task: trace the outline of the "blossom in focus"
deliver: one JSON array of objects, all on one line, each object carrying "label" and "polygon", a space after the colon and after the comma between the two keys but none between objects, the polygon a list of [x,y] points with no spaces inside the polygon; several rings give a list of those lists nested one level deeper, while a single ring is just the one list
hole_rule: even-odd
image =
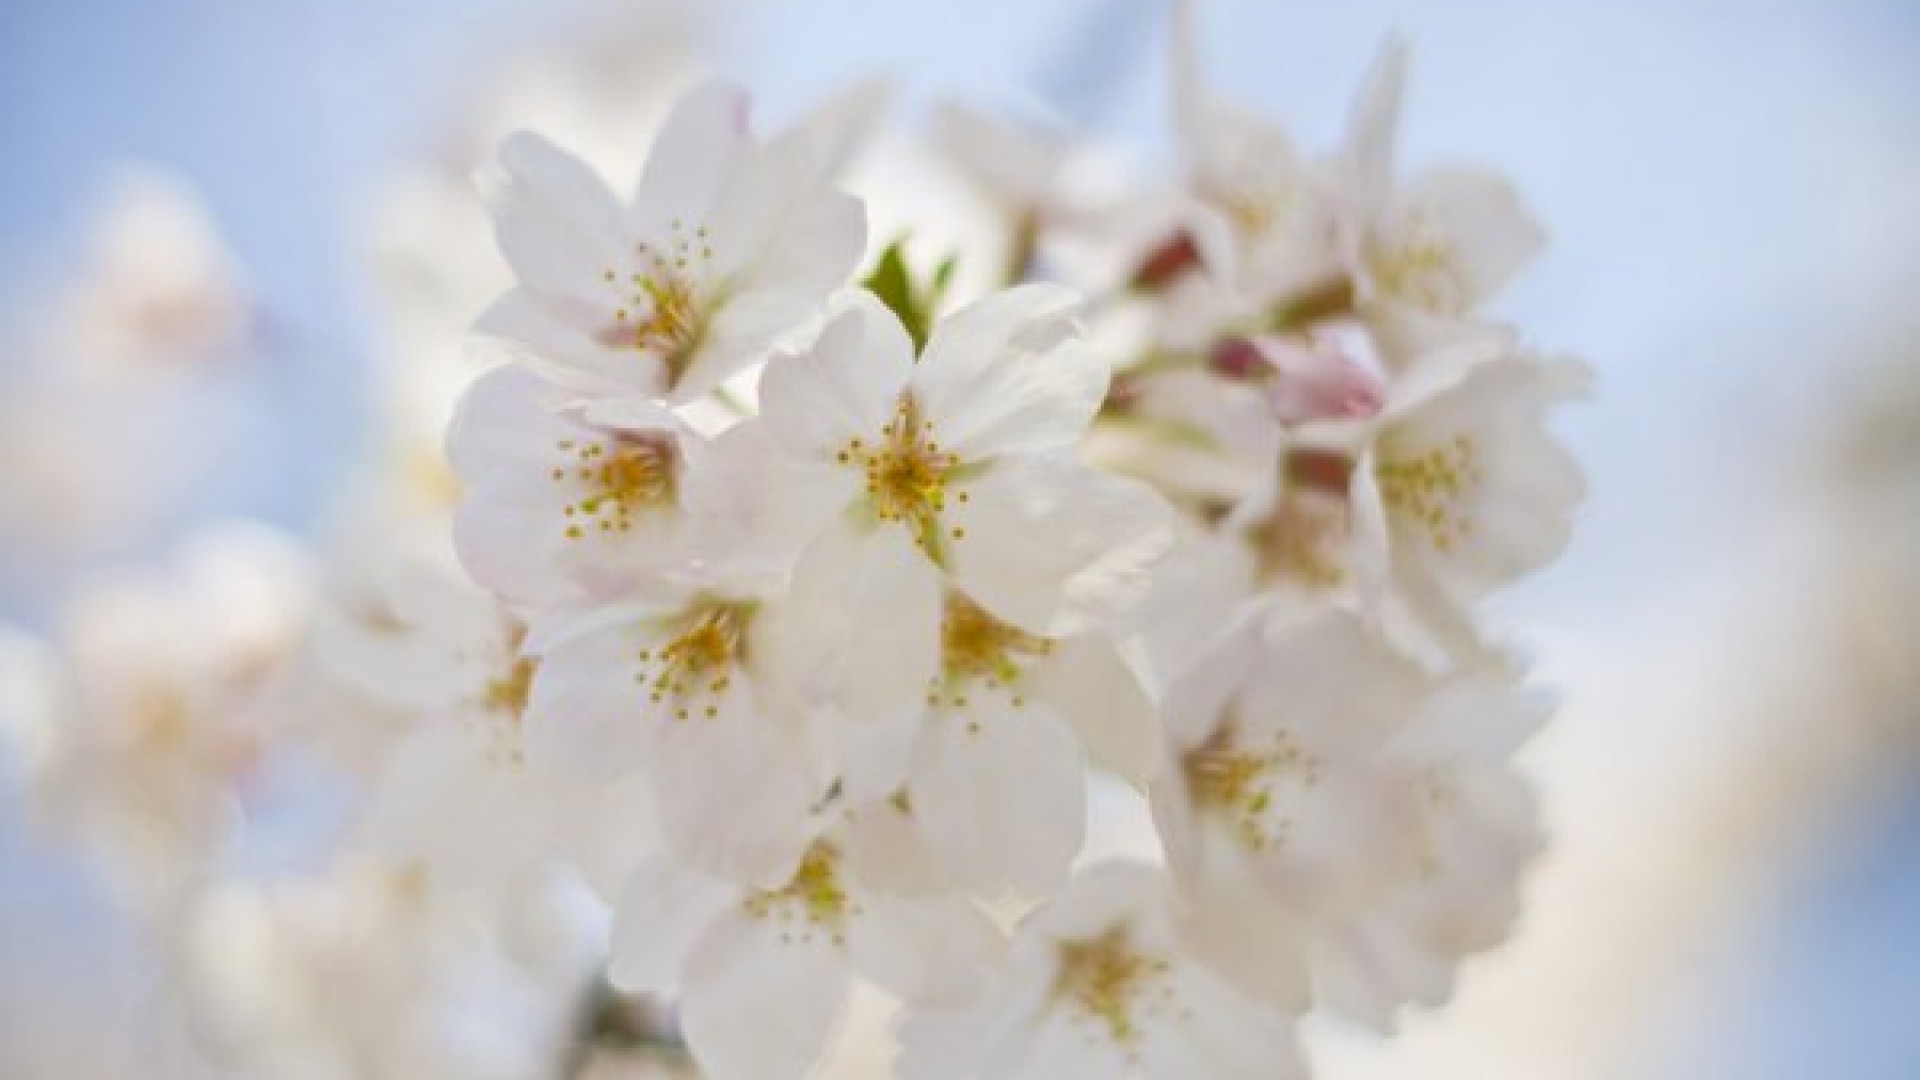
[{"label": "blossom in focus", "polygon": [[497,239],[518,283],[481,318],[479,329],[567,384],[598,395],[693,401],[761,357],[819,309],[829,292],[844,283],[865,247],[864,215],[860,203],[832,188],[827,148],[805,127],[763,143],[748,132],[745,97],[732,88],[710,83],[684,95],[663,125],[631,203],[618,198],[587,166],[533,133],[518,133],[505,141],[490,185]]},{"label": "blossom in focus", "polygon": [[525,753],[534,766],[571,775],[582,783],[604,783],[637,771],[645,776],[657,807],[661,839],[680,859],[716,876],[751,884],[778,877],[804,847],[814,826],[811,812],[831,786],[817,723],[795,702],[776,580],[718,569],[659,575],[629,595],[538,626],[524,646],[535,666],[525,720]]},{"label": "blossom in focus", "polygon": [[963,595],[948,591],[942,603],[940,664],[923,706],[902,718],[854,727],[843,736],[856,751],[842,758],[842,777],[851,793],[900,793],[929,854],[951,886],[981,896],[1044,894],[1064,880],[1071,861],[1083,844],[1086,813],[1086,770],[1089,760],[1137,783],[1151,770],[1159,737],[1154,704],[1114,638],[1100,632],[1057,638],[1034,635],[996,618]]},{"label": "blossom in focus", "polygon": [[1149,490],[1079,463],[1071,450],[1102,400],[1108,377],[1105,361],[1074,341],[1074,297],[1056,286],[1025,286],[979,300],[936,325],[919,360],[899,320],[868,296],[854,296],[807,354],[775,360],[762,379],[762,417],[786,511],[772,523],[801,550],[793,574],[793,605],[806,612],[807,693],[857,721],[881,719],[921,706],[939,671],[942,594],[956,590],[993,618],[1029,634],[1055,637],[1109,624],[1146,592],[1149,568],[1172,542],[1162,502]]},{"label": "blossom in focus", "polygon": [[873,980],[905,1001],[937,1003],[961,999],[989,984],[1002,946],[993,925],[965,899],[954,895],[891,896],[861,879],[838,830],[817,834],[777,883],[755,889],[713,878],[663,858],[649,860],[636,872],[620,905],[615,932],[612,977],[622,988],[678,994],[685,1037],[704,1074],[719,1080],[780,1080],[804,1076],[823,1053],[843,1012],[854,974]]},{"label": "blossom in focus", "polygon": [[464,564],[479,582],[524,605],[559,602],[584,594],[608,595],[646,570],[667,566],[684,557],[681,544],[687,472],[702,440],[670,411],[642,399],[605,403],[597,413],[562,387],[517,364],[491,370],[468,388],[449,434],[449,457],[464,486],[454,522],[454,537]]}]

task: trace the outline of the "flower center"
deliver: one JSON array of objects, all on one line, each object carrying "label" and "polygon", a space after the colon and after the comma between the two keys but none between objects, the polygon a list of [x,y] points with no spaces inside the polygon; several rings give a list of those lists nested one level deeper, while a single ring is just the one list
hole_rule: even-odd
[{"label": "flower center", "polygon": [[621,433],[610,434],[604,441],[559,440],[557,449],[574,457],[573,467],[555,467],[550,476],[555,482],[576,484],[585,493],[563,507],[565,537],[576,540],[584,537],[591,530],[601,533],[629,533],[636,516],[649,510],[672,505],[677,489],[679,458],[672,436],[665,433]]},{"label": "flower center", "polygon": [[679,383],[705,335],[707,312],[696,286],[714,258],[707,226],[701,225],[689,234],[682,219],[675,219],[670,226],[670,237],[664,245],[637,244],[637,267],[624,280],[611,268],[603,273],[603,280],[621,290],[621,303],[614,313],[614,323],[605,336],[605,343],[655,356],[665,364],[669,390]]},{"label": "flower center", "polygon": [[979,682],[992,689],[1004,688],[1012,695],[1011,702],[1016,707],[1025,705],[1017,685],[1026,666],[1037,658],[1050,655],[1056,644],[1050,639],[1032,634],[999,619],[959,593],[947,594],[942,621],[942,671],[931,680],[927,704],[965,708],[969,703],[968,688]]},{"label": "flower center", "polygon": [[658,650],[644,649],[637,654],[640,665],[633,679],[647,688],[651,704],[672,704],[677,720],[689,720],[697,709],[706,719],[718,718],[720,698],[731,687],[735,669],[745,663],[748,645],[748,630],[756,607],[751,604],[708,599],[697,602],[680,619],[679,632]]},{"label": "flower center", "polygon": [[1443,553],[1466,541],[1473,532],[1473,521],[1464,505],[1484,480],[1476,442],[1469,435],[1458,434],[1453,439],[1414,454],[1400,456],[1385,446],[1376,472],[1383,501],[1390,513],[1425,535],[1435,549]]},{"label": "flower center", "polygon": [[1317,591],[1339,588],[1348,581],[1346,545],[1350,535],[1350,512],[1347,491],[1352,459],[1330,451],[1295,450],[1286,458],[1284,486],[1270,515],[1256,526],[1253,538],[1263,580],[1286,581]]},{"label": "flower center", "polygon": [[788,883],[780,889],[759,891],[750,895],[744,902],[747,911],[758,919],[775,918],[781,922],[781,942],[811,942],[815,934],[826,933],[835,945],[845,945],[845,926],[848,918],[861,912],[842,883],[839,872],[840,853],[834,845],[824,840],[816,840],[802,859]]},{"label": "flower center", "polygon": [[[1139,1013],[1156,1005],[1152,991],[1167,978],[1171,966],[1166,960],[1138,951],[1132,944],[1126,926],[1117,924],[1095,938],[1059,943],[1059,961],[1053,991],[1055,997],[1068,1003],[1078,1016],[1101,1025],[1116,1044],[1131,1048],[1140,1038]],[[1171,985],[1161,987],[1162,995],[1171,994]]]},{"label": "flower center", "polygon": [[1297,774],[1303,787],[1318,784],[1319,762],[1283,731],[1277,736],[1272,747],[1263,749],[1238,746],[1233,722],[1223,723],[1205,743],[1182,754],[1181,767],[1191,802],[1198,808],[1221,816],[1244,845],[1258,852],[1286,842],[1289,823],[1273,814],[1275,782],[1284,775]]},{"label": "flower center", "polygon": [[524,760],[520,736],[520,723],[526,709],[536,668],[536,661],[524,656],[515,656],[506,671],[490,679],[484,687],[481,700],[486,713],[494,722],[487,725],[486,736],[488,757],[496,762],[517,766]]},{"label": "flower center", "polygon": [[516,767],[523,763],[521,722],[528,704],[538,662],[520,652],[526,628],[516,622],[508,624],[502,662],[493,669],[478,695],[478,708],[471,722],[479,729],[475,735],[482,740],[488,759],[495,763]]},{"label": "flower center", "polygon": [[1450,237],[1427,215],[1414,215],[1403,225],[1403,233],[1393,244],[1376,249],[1369,260],[1372,277],[1379,290],[1438,314],[1461,315],[1471,303],[1471,297]]},{"label": "flower center", "polygon": [[[915,544],[937,563],[942,559],[945,538],[963,539],[965,528],[955,525],[942,534],[940,516],[947,509],[947,488],[960,459],[954,454],[941,451],[934,439],[934,423],[920,416],[916,401],[903,392],[892,419],[883,427],[877,446],[853,437],[835,456],[844,465],[857,465],[864,471],[866,500],[876,518],[884,522],[897,522],[906,527]],[[954,494],[959,503],[967,502],[968,495],[963,490]]]}]

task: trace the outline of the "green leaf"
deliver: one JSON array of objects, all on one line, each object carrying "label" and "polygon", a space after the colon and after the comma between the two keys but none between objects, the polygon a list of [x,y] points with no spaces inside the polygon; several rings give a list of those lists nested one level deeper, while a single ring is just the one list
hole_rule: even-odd
[{"label": "green leaf", "polygon": [[886,248],[862,284],[899,317],[913,341],[916,351],[924,347],[936,313],[952,279],[957,263],[957,256],[943,260],[924,283],[916,280],[904,254],[905,239],[895,241]]}]

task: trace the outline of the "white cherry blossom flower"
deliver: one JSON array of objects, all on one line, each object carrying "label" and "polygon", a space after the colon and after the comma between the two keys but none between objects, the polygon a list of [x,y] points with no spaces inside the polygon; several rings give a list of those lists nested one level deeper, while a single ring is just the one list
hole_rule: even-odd
[{"label": "white cherry blossom flower", "polygon": [[1265,298],[1288,295],[1313,284],[1338,268],[1332,202],[1286,132],[1265,118],[1217,96],[1206,86],[1194,37],[1193,5],[1181,4],[1176,11],[1171,64],[1173,114],[1187,171],[1186,186],[1195,206],[1185,232],[1187,259],[1202,262],[1210,274],[1233,292]]},{"label": "white cherry blossom flower", "polygon": [[960,593],[948,591],[942,605],[939,669],[927,685],[925,707],[899,720],[850,726],[843,736],[859,751],[842,757],[842,777],[854,797],[899,791],[931,856],[953,886],[987,897],[1011,891],[1037,896],[1059,885],[1085,836],[1087,757],[1121,775],[1143,783],[1157,755],[1156,710],[1114,639],[1098,633],[1056,638],[1035,635],[995,617]]},{"label": "white cherry blossom flower", "polygon": [[1389,385],[1389,399],[1377,415],[1363,421],[1309,424],[1283,446],[1267,479],[1226,518],[1225,528],[1249,544],[1253,588],[1278,589],[1289,613],[1308,612],[1328,600],[1378,619],[1403,648],[1430,659],[1474,656],[1484,651],[1467,609],[1472,602],[1546,564],[1564,548],[1584,486],[1579,470],[1547,424],[1552,407],[1578,394],[1584,383],[1584,366],[1503,348],[1499,337],[1461,336],[1456,347],[1440,349]]},{"label": "white cherry blossom flower", "polygon": [[1381,890],[1371,903],[1354,905],[1315,939],[1311,960],[1316,998],[1327,1007],[1382,1032],[1393,1030],[1399,1005],[1438,1006],[1451,995],[1460,960],[1504,942],[1519,912],[1521,878],[1543,844],[1534,791],[1510,761],[1513,753],[1544,721],[1550,704],[1538,695],[1519,695],[1501,678],[1483,674],[1456,681],[1431,699],[1420,717],[1384,748],[1383,761],[1405,803],[1398,811],[1411,825],[1409,843],[1397,847],[1400,859],[1394,886]]},{"label": "white cherry blossom flower", "polygon": [[962,999],[988,984],[999,959],[1001,940],[989,920],[963,898],[947,895],[902,898],[874,890],[856,875],[839,832],[817,835],[777,883],[755,889],[707,876],[663,857],[650,860],[636,873],[617,912],[611,977],[622,988],[678,996],[684,1035],[704,1074],[718,1080],[786,1080],[805,1076],[824,1052],[841,1017],[856,973],[907,1001],[938,1003]]},{"label": "white cherry blossom flower", "polygon": [[909,1009],[901,1028],[903,1051],[898,1073],[905,1080],[1048,1080],[1061,1077],[1134,1077],[1150,1080],[1203,1077],[1225,1080],[1272,1080],[1305,1075],[1294,1042],[1291,1015],[1246,998],[1212,973],[1186,949],[1167,903],[1163,875],[1149,866],[1110,861],[1078,874],[1058,895],[1023,922],[1011,948],[1003,979],[960,1007]]},{"label": "white cherry blossom flower", "polygon": [[900,322],[869,295],[859,294],[833,319],[811,352],[769,364],[762,385],[762,412],[784,509],[767,526],[805,546],[794,571],[793,602],[810,627],[803,643],[808,697],[859,720],[897,716],[920,705],[939,664],[940,599],[949,585],[1001,622],[1037,636],[1065,636],[1111,623],[1146,591],[1149,567],[1172,543],[1164,505],[1149,489],[1078,463],[1071,451],[1102,399],[1109,375],[1104,360],[1075,343],[1072,294],[1050,286],[1026,286],[989,296],[937,324],[919,361]]},{"label": "white cherry blossom flower", "polygon": [[1545,238],[1508,181],[1488,171],[1449,166],[1426,169],[1400,186],[1394,173],[1397,121],[1406,75],[1406,46],[1395,37],[1383,48],[1357,97],[1341,153],[1331,165],[1340,205],[1338,226],[1343,256],[1361,301],[1451,318],[1472,314],[1538,252]]},{"label": "white cherry blossom flower", "polygon": [[[384,728],[380,741],[342,762],[365,781],[350,844],[395,864],[418,866],[451,885],[488,889],[507,888],[546,873],[563,857],[581,855],[593,845],[592,830],[619,828],[638,850],[650,819],[650,796],[637,820],[617,784],[582,784],[577,776],[526,761],[524,719],[537,662],[523,651],[526,625],[492,597],[439,568],[407,562],[392,568],[378,584],[378,608],[366,611],[328,609],[317,620],[312,644],[315,675],[280,689],[283,695],[318,696],[329,705],[320,726],[331,729],[361,719]],[[321,730],[300,732],[325,750],[335,750]]]},{"label": "white cherry blossom flower", "polygon": [[569,773],[587,783],[607,782],[639,769],[655,796],[662,839],[679,857],[711,873],[752,884],[780,874],[809,840],[813,808],[825,797],[831,781],[813,722],[791,699],[777,580],[713,570],[654,575],[622,599],[538,626],[523,646],[536,663],[525,721],[525,755],[536,765]]},{"label": "white cherry blossom flower", "polygon": [[[480,897],[466,890],[449,889],[422,867],[340,857],[316,872],[261,882],[227,882],[200,907],[184,947],[192,958],[192,1017],[218,1075],[346,1077],[399,1074],[429,1080],[533,1080],[550,1075],[567,1037],[576,995],[598,958],[561,893],[550,890],[506,897]],[[526,932],[518,924],[546,932],[547,946],[530,950],[518,947]]]},{"label": "white cherry blossom flower", "polygon": [[767,143],[756,142],[747,131],[745,98],[738,91],[715,84],[689,91],[665,121],[631,204],[625,204],[588,167],[538,136],[521,132],[504,141],[492,193],[497,239],[519,283],[482,318],[479,328],[581,389],[613,396],[662,397],[681,403],[697,398],[762,356],[817,313],[829,292],[844,283],[864,249],[864,219],[861,204],[831,187],[826,158],[837,148],[815,145],[839,134],[802,128]]},{"label": "white cherry blossom flower", "polygon": [[469,387],[449,433],[449,456],[463,483],[453,533],[464,564],[477,580],[511,600],[533,605],[614,592],[637,575],[681,560],[687,475],[702,441],[668,410],[640,399],[589,407],[567,389],[515,364],[489,372]]},{"label": "white cherry blossom flower", "polygon": [[1435,677],[1384,644],[1352,616],[1329,616],[1276,640],[1257,620],[1247,619],[1165,697],[1169,759],[1153,790],[1154,811],[1181,891],[1183,923],[1200,955],[1246,993],[1295,1008],[1312,999],[1379,1027],[1405,1002],[1437,1003],[1451,986],[1453,968],[1464,955],[1498,943],[1510,919],[1517,882],[1537,829],[1531,803],[1506,760],[1543,717],[1539,702],[1515,691],[1497,670]]},{"label": "white cherry blossom flower", "polygon": [[1477,367],[1453,387],[1389,410],[1366,459],[1388,531],[1392,594],[1406,603],[1410,620],[1455,654],[1473,648],[1464,613],[1470,603],[1557,558],[1570,538],[1573,510],[1584,495],[1584,480],[1576,462],[1547,426],[1550,408],[1584,391],[1587,369],[1576,361],[1517,355]]},{"label": "white cherry blossom flower", "polygon": [[57,339],[53,350],[73,361],[116,371],[123,377],[135,372],[205,366],[243,356],[253,327],[252,299],[242,272],[198,192],[184,179],[152,165],[122,167],[100,207],[87,270],[63,301],[53,329]]}]

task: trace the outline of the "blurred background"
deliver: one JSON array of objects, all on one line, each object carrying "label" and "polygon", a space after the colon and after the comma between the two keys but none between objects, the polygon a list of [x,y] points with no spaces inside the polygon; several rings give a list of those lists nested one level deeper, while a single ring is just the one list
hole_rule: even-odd
[{"label": "blurred background", "polygon": [[[1329,1025],[1310,1030],[1324,1076],[1538,1080],[1920,1076],[1920,307],[1920,8],[1893,0],[1592,0],[1312,3],[1211,0],[1199,12],[1211,80],[1290,126],[1306,147],[1330,146],[1357,78],[1385,33],[1403,30],[1416,48],[1404,158],[1485,162],[1510,174],[1552,234],[1548,252],[1498,307],[1542,347],[1580,354],[1598,370],[1597,396],[1565,425],[1592,491],[1568,557],[1501,601],[1498,613],[1564,695],[1561,717],[1527,752],[1553,836],[1513,941],[1469,965],[1458,1000],[1384,1044]],[[499,132],[532,123],[622,176],[635,168],[666,93],[696,71],[717,71],[747,84],[767,119],[792,119],[862,75],[893,77],[896,123],[914,126],[942,98],[1050,111],[1148,167],[1165,168],[1165,4],[1148,0],[730,0],[719,2],[240,0],[8,0],[0,20],[0,623],[58,639],[99,577],[176,564],[210,523],[246,518],[302,539],[351,531],[338,508],[378,458],[432,443],[463,328],[503,279],[465,178]],[[0,769],[0,1077],[144,1076],[141,1038],[165,986],[90,867],[31,825],[22,779]],[[0,709],[32,712],[31,648],[0,661]]]}]

